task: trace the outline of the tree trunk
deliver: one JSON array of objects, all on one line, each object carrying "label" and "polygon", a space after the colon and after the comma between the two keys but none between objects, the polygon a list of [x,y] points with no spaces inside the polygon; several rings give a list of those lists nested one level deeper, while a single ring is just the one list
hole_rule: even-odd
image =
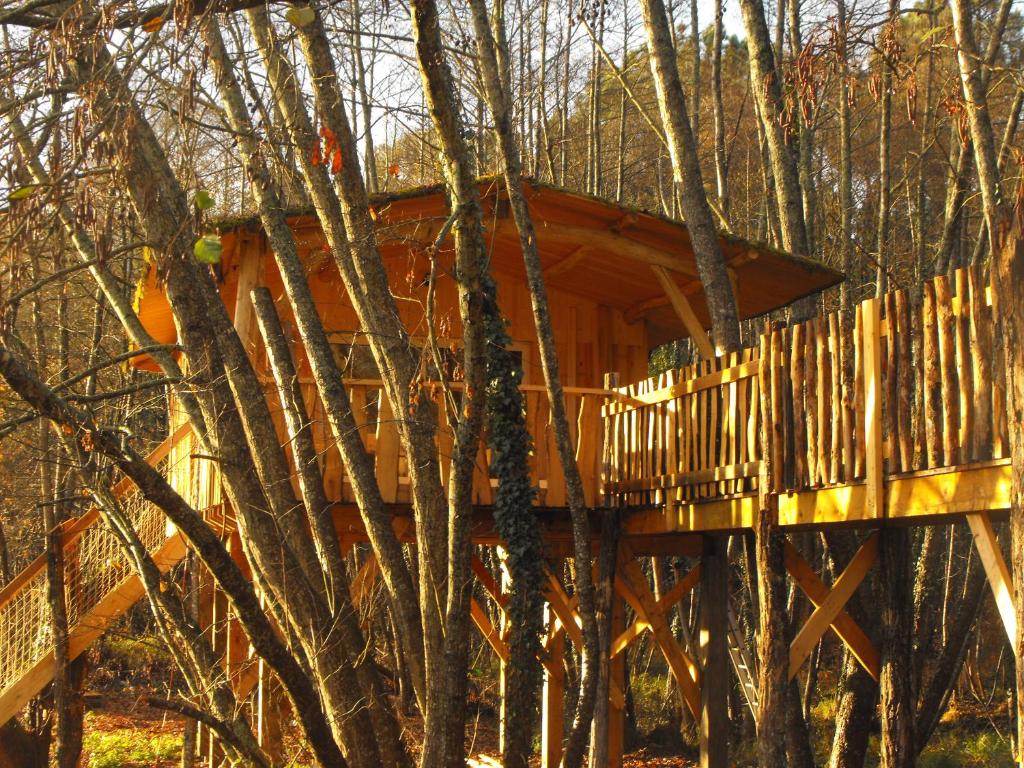
[{"label": "tree trunk", "polygon": [[776,66],[761,0],[740,0],[749,54],[751,86],[759,105],[759,112],[770,155],[781,226],[783,247],[797,256],[810,256],[797,161],[786,137],[784,106],[779,72]]},{"label": "tree trunk", "polygon": [[697,265],[712,322],[712,330],[718,352],[735,350],[740,346],[739,323],[735,299],[715,228],[713,216],[704,189],[696,144],[688,116],[665,7],[662,0],[642,0],[648,49],[659,105],[673,166],[673,175],[686,219]]},{"label": "tree trunk", "polygon": [[730,215],[730,199],[725,137],[725,114],[722,91],[722,49],[724,32],[723,25],[723,0],[714,0],[714,16],[713,39],[711,55],[711,77],[713,110],[715,153],[716,189],[723,216],[728,220]]},{"label": "tree trunk", "polygon": [[916,763],[916,742],[914,732],[915,713],[917,700],[913,685],[913,602],[910,584],[911,551],[909,531],[905,528],[890,527],[880,532],[880,580],[882,596],[882,627],[880,699],[882,733],[881,746],[881,765],[885,768],[912,768]]},{"label": "tree trunk", "polygon": [[597,684],[598,634],[594,603],[594,588],[591,573],[592,558],[590,542],[590,529],[582,483],[570,435],[549,308],[532,219],[525,196],[519,151],[515,144],[510,118],[507,57],[503,25],[496,24],[492,33],[487,24],[484,0],[471,0],[480,64],[488,103],[494,122],[508,195],[517,229],[531,296],[531,302],[559,460],[562,465],[573,531],[576,594],[583,626],[582,677],[573,726],[566,745],[563,764],[569,768],[578,768],[582,761],[594,711]]}]

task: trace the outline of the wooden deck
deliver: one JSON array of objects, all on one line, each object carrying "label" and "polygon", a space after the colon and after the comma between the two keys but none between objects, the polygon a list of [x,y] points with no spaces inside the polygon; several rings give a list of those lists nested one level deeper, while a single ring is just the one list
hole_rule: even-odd
[{"label": "wooden deck", "polygon": [[927,524],[971,513],[998,514],[1008,509],[1010,480],[1002,351],[995,338],[989,289],[971,273],[961,270],[952,281],[942,276],[924,286],[922,304],[914,309],[903,290],[857,305],[851,328],[835,313],[788,328],[767,328],[757,346],[615,390],[614,400],[604,406],[606,502],[626,509],[626,529],[635,533],[733,531],[751,527],[759,509],[771,509],[781,526],[878,525],[894,521]]}]

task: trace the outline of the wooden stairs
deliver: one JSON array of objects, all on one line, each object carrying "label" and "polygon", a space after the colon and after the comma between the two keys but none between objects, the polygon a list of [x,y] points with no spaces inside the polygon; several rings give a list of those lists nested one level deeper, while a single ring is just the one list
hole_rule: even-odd
[{"label": "wooden stairs", "polygon": [[[117,540],[100,518],[98,510],[94,508],[80,517],[68,521],[63,525],[62,535],[67,577],[66,592],[70,630],[69,657],[76,658],[101,636],[111,624],[143,596],[143,586],[126,560]],[[0,726],[17,715],[52,680],[55,670],[54,651],[47,599],[46,558],[42,554],[0,591]],[[186,553],[186,542],[159,510],[145,500],[133,485],[123,481],[114,490],[159,569],[164,573],[183,559]],[[189,433],[187,428],[178,430],[161,444],[148,458],[149,463],[170,472],[172,463],[188,461],[190,452],[179,450],[190,442],[184,439]]]}]

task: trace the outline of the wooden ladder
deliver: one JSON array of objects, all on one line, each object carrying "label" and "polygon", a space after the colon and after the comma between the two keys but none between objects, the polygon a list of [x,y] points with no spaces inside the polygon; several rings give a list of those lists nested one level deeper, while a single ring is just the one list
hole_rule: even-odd
[{"label": "wooden ladder", "polygon": [[728,645],[730,658],[740,684],[741,689],[755,720],[757,719],[759,702],[758,675],[757,668],[753,657],[748,650],[743,632],[739,626],[734,612],[730,607],[728,615]]}]

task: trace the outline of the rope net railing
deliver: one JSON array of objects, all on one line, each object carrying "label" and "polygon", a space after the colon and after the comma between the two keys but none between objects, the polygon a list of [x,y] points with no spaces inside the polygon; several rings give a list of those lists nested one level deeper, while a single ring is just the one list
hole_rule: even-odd
[{"label": "rope net railing", "polygon": [[[64,525],[65,595],[71,635],[90,629],[97,609],[133,575],[133,569],[115,535],[101,519],[96,508]],[[46,560],[43,554],[0,592],[0,693],[6,691],[28,674],[53,651],[53,637],[47,593],[48,587]],[[124,513],[148,552],[155,553],[176,533],[161,509],[147,501],[134,485],[129,484],[118,500]],[[151,460],[165,477],[191,458],[190,451],[173,450],[182,440],[179,432],[168,439],[151,455]]]}]

